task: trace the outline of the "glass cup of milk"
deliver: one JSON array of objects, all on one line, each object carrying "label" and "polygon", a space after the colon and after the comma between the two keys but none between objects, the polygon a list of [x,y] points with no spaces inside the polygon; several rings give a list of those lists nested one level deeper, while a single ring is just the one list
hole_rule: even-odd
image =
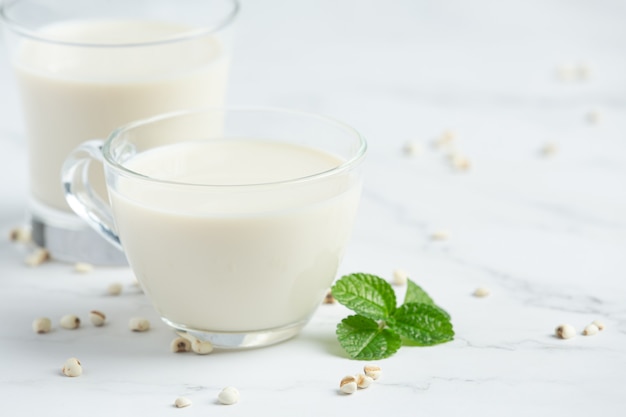
[{"label": "glass cup of milk", "polygon": [[[345,124],[323,116],[287,110],[255,108],[201,109],[171,113],[128,124],[115,130],[106,141],[97,140],[87,141],[68,156],[63,168],[63,182],[68,204],[96,230],[124,251],[136,277],[163,320],[172,327],[223,348],[257,347],[276,343],[296,335],[316,310],[335,277],[350,235],[361,192],[361,167],[366,151],[366,142],[358,132]],[[103,161],[110,204],[94,193],[88,171],[93,161]]]},{"label": "glass cup of milk", "polygon": [[[0,14],[22,104],[28,148],[30,195],[29,209],[35,243],[48,249],[53,258],[73,262],[81,261],[112,265],[126,263],[124,255],[99,236],[71,211],[65,200],[60,178],[61,165],[68,153],[86,139],[106,137],[114,128],[129,122],[154,115],[186,108],[223,105],[230,55],[230,29],[239,7],[237,0],[154,0],[146,1],[112,0],[7,0],[0,8]],[[105,192],[104,180],[93,179],[92,185],[100,194]],[[94,176],[103,171],[94,167]]]}]

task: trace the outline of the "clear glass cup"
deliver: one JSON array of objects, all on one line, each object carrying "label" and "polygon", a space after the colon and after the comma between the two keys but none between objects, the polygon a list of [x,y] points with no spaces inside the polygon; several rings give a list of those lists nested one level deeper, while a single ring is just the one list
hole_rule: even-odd
[{"label": "clear glass cup", "polygon": [[[273,344],[296,335],[318,307],[335,277],[350,235],[360,196],[362,163],[366,152],[366,141],[353,128],[329,118],[301,112],[273,109],[206,109],[177,112],[129,124],[114,131],[106,141],[88,141],[69,155],[63,169],[63,183],[69,205],[100,233],[125,251],[130,265],[148,297],[165,322],[179,331],[187,332],[220,348],[246,348]],[[92,190],[88,173],[91,162],[104,160],[106,180],[111,204],[100,199]]]},{"label": "clear glass cup", "polygon": [[[35,243],[48,249],[53,258],[71,262],[83,261],[99,264],[124,264],[126,260],[122,253],[99,236],[71,211],[65,200],[60,179],[61,166],[67,154],[85,140],[104,137],[116,127],[145,117],[186,108],[223,105],[227,81],[231,45],[230,30],[239,8],[238,0],[161,0],[139,1],[117,0],[7,0],[0,6],[0,17],[22,104],[28,148],[29,179],[31,200],[29,209]],[[103,171],[101,167],[93,170],[93,185],[101,194],[105,192],[104,180],[94,178]]]}]

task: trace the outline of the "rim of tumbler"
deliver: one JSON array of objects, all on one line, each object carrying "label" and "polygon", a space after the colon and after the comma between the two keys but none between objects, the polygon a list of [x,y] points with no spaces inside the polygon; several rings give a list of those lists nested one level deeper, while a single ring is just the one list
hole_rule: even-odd
[{"label": "rim of tumbler", "polygon": [[[367,149],[367,143],[364,137],[354,128],[334,118],[324,115],[310,112],[272,107],[225,107],[221,108],[204,108],[188,110],[182,110],[165,113],[126,124],[114,130],[105,141],[102,147],[102,153],[107,164],[124,175],[133,178],[154,183],[203,188],[235,188],[258,187],[305,183],[333,176],[352,169],[361,163],[365,157]],[[333,168],[306,176],[277,181],[239,184],[212,184],[192,183],[154,178],[132,170],[115,160],[111,154],[111,146],[113,142],[126,132],[139,127],[176,117],[207,112],[222,113],[231,113],[260,112],[300,116],[313,120],[319,121],[329,125],[333,125],[351,135],[357,145],[356,149],[352,156]]]},{"label": "rim of tumbler", "polygon": [[79,42],[55,40],[42,35],[38,31],[29,29],[25,27],[19,22],[9,16],[10,7],[20,2],[20,0],[8,1],[0,2],[0,22],[4,22],[13,32],[27,38],[38,41],[57,45],[81,47],[112,48],[112,47],[119,48],[135,47],[155,45],[185,41],[196,38],[216,33],[229,25],[235,18],[239,12],[240,8],[240,0],[224,0],[231,4],[231,10],[225,17],[212,26],[196,28],[177,35],[152,41],[140,42],[118,43],[99,43]]}]

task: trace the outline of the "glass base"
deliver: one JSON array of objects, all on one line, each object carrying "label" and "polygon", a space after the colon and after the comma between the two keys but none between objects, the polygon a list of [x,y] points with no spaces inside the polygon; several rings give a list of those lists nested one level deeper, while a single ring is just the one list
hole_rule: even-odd
[{"label": "glass base", "polygon": [[31,203],[31,216],[32,236],[34,243],[48,251],[52,259],[73,263],[84,262],[102,266],[128,266],[124,253],[108,242],[90,227],[81,219],[75,215],[48,208],[36,203]]},{"label": "glass base", "polygon": [[301,321],[294,324],[281,327],[256,331],[234,332],[219,332],[193,329],[170,321],[165,318],[161,318],[164,322],[175,329],[180,333],[185,333],[203,341],[209,341],[217,349],[226,349],[231,350],[257,348],[272,345],[289,339],[297,335],[302,329],[307,324],[308,320]]}]

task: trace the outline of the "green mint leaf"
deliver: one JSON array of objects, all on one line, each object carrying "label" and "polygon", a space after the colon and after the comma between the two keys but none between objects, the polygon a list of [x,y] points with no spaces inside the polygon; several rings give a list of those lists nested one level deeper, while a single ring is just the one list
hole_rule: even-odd
[{"label": "green mint leaf", "polygon": [[436,306],[427,304],[410,302],[405,304],[398,308],[389,324],[390,328],[409,341],[411,345],[428,346],[446,342],[454,339],[454,330],[447,313]]},{"label": "green mint leaf", "polygon": [[[407,287],[404,300],[404,304],[413,303],[418,303],[431,305],[436,306],[434,302],[430,296],[418,285],[414,282],[409,279],[407,282]],[[441,311],[449,318],[451,317],[447,312],[440,308]]]},{"label": "green mint leaf", "polygon": [[404,300],[404,304],[413,302],[426,304],[433,305],[435,304],[429,295],[420,287],[415,283],[409,279],[407,281],[407,287]]},{"label": "green mint leaf", "polygon": [[336,300],[356,313],[374,320],[383,320],[388,318],[395,312],[396,306],[396,298],[394,290],[387,281],[374,275],[359,273],[355,273],[343,277],[336,282],[331,291]]},{"label": "green mint leaf", "polygon": [[347,317],[340,322],[337,327],[336,332],[339,343],[352,359],[365,360],[377,360],[386,358],[394,354],[401,346],[402,342],[400,336],[389,329],[383,328],[374,320],[360,315],[353,315]]}]

